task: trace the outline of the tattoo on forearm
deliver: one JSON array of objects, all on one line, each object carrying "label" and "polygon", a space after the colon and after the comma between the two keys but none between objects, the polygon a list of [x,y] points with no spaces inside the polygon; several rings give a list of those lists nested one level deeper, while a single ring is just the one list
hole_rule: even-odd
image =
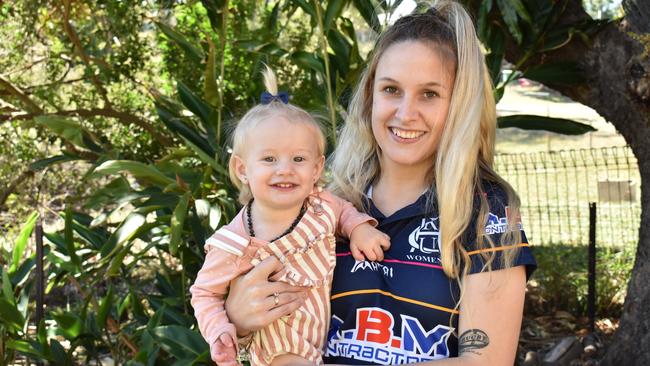
[{"label": "tattoo on forearm", "polygon": [[480,355],[481,353],[479,350],[488,346],[489,344],[489,338],[487,334],[483,331],[479,329],[471,329],[464,332],[459,338],[459,354],[463,353],[468,352],[474,353]]}]

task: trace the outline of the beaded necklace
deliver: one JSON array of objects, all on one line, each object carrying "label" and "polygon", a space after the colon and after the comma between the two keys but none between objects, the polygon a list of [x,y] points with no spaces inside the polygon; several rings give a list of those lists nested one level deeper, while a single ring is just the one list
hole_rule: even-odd
[{"label": "beaded necklace", "polygon": [[[293,231],[300,221],[306,211],[306,205],[302,204],[301,208],[299,213],[292,223],[288,229],[278,236],[268,242],[273,242],[279,239]],[[247,223],[250,236],[255,237],[253,226],[251,211],[252,204],[255,199],[251,199],[247,205],[246,208]]]}]

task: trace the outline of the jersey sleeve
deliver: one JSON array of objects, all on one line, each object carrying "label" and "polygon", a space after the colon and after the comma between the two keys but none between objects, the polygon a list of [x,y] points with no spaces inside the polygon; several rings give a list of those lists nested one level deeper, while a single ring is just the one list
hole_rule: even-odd
[{"label": "jersey sleeve", "polygon": [[[495,256],[490,265],[491,270],[503,269],[502,254],[513,250],[517,251],[512,266],[525,265],[528,280],[537,266],[537,265],[523,227],[520,217],[513,217],[508,206],[507,196],[502,188],[498,186],[487,184],[484,189],[489,206],[489,210],[486,225],[479,230],[475,218],[472,222],[464,235],[465,248],[469,254],[471,263],[470,274],[482,272],[489,269],[486,265],[493,254]],[[520,236],[520,240],[506,244],[501,243],[508,228],[508,224],[515,220]],[[484,245],[479,248],[478,239],[482,235],[484,240]],[[492,241],[493,247],[487,242]],[[477,230],[483,231],[477,234]]]}]

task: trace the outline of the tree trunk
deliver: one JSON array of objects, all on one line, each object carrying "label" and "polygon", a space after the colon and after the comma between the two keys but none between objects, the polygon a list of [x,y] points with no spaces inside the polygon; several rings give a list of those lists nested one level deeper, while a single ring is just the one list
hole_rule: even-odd
[{"label": "tree trunk", "polygon": [[[527,66],[545,62],[574,61],[585,71],[586,83],[577,86],[548,85],[577,101],[591,107],[613,124],[624,137],[636,156],[641,174],[641,199],[642,209],[640,233],[635,262],[619,327],[607,350],[602,365],[650,365],[650,55],[644,54],[644,46],[636,36],[650,33],[650,0],[624,0],[626,15],[622,21],[612,23],[593,36],[590,45],[576,39],[566,46],[532,60]],[[573,23],[578,19],[589,17],[584,11],[580,0],[569,0],[568,10],[562,18],[568,23]],[[521,51],[511,45],[507,50],[506,58],[516,60]],[[650,47],[650,40],[646,40],[646,47]],[[601,267],[608,263],[599,263]]]}]

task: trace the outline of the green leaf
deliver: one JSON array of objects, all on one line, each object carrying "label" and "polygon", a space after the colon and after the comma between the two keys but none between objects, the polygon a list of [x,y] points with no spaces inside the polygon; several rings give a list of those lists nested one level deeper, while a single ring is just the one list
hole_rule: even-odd
[{"label": "green leaf", "polygon": [[11,303],[6,299],[3,296],[0,300],[0,317],[1,323],[8,327],[14,331],[21,331],[24,325],[25,321],[23,316],[14,303]]},{"label": "green leaf", "polygon": [[111,307],[114,301],[114,293],[112,284],[110,284],[106,295],[101,299],[100,304],[99,310],[96,319],[96,323],[99,329],[103,331],[105,327],[107,317],[109,313]]},{"label": "green leaf", "polygon": [[155,167],[150,165],[147,165],[137,161],[121,160],[110,160],[103,163],[95,169],[94,173],[101,175],[110,175],[122,172],[128,172],[137,178],[152,182],[163,187],[176,181],[168,177]]},{"label": "green leaf", "polygon": [[119,245],[129,241],[133,239],[138,229],[144,224],[146,220],[145,216],[136,212],[131,212],[127,217],[120,225],[113,235],[117,244]]},{"label": "green leaf", "polygon": [[45,126],[64,139],[78,146],[83,147],[95,152],[102,153],[102,148],[94,140],[91,136],[78,122],[62,116],[54,115],[50,115],[46,116],[40,116],[33,118],[37,123]]},{"label": "green leaf", "polygon": [[38,325],[37,330],[37,338],[39,343],[45,346],[47,346],[47,338],[45,320],[41,319]]},{"label": "green leaf", "polygon": [[15,241],[12,253],[12,260],[10,266],[8,270],[9,274],[11,274],[16,271],[22,258],[24,252],[37,220],[38,216],[38,212],[34,212],[28,217],[27,221],[23,225],[21,231]]},{"label": "green leaf", "polygon": [[83,321],[80,316],[70,312],[55,312],[51,314],[53,319],[57,322],[57,327],[55,328],[56,334],[64,336],[67,340],[74,340],[82,333],[83,327]]},{"label": "green leaf", "polygon": [[186,138],[206,152],[209,156],[214,156],[216,152],[215,150],[206,139],[202,137],[199,133],[190,127],[168,109],[159,103],[156,103],[156,109],[160,118],[167,127],[171,130]]},{"label": "green leaf", "polygon": [[41,349],[36,347],[39,343],[19,340],[8,339],[6,343],[7,347],[8,348],[32,356],[37,359],[42,359],[46,358],[44,353]]},{"label": "green leaf", "polygon": [[[216,68],[216,48],[210,37],[207,38],[209,45],[209,51],[204,74],[204,98],[208,103],[216,108],[221,108],[220,89],[218,84],[217,84],[215,72]],[[208,113],[204,120],[205,124],[209,124],[210,114]]]},{"label": "green leaf", "polygon": [[353,4],[357,9],[366,22],[369,27],[377,33],[381,33],[381,26],[373,5],[372,1],[362,0],[353,0]]},{"label": "green leaf", "polygon": [[310,69],[314,70],[319,73],[324,74],[324,66],[319,57],[318,57],[313,53],[308,52],[304,51],[296,51],[291,56],[292,61],[302,68],[306,69]]},{"label": "green leaf", "polygon": [[2,292],[3,296],[9,303],[14,304],[16,303],[15,298],[13,291],[13,287],[11,281],[7,272],[6,271],[2,271]]},{"label": "green leaf", "polygon": [[202,337],[198,332],[190,330],[184,327],[176,325],[168,325],[154,328],[151,333],[161,344],[163,349],[168,352],[176,358],[181,359],[191,359],[199,357],[209,351],[209,347]]},{"label": "green leaf", "polygon": [[73,230],[73,217],[72,204],[67,204],[65,214],[64,239],[65,247],[68,255],[70,257],[72,264],[74,264],[77,269],[81,269],[81,261],[77,255],[76,250],[74,243]]},{"label": "green leaf", "polygon": [[[32,255],[31,257],[24,261],[20,264],[15,272],[9,274],[11,282],[14,287],[21,285],[25,281],[27,280],[28,276],[32,271],[32,270],[35,265],[35,261],[34,259],[35,255]],[[47,252],[47,248],[44,248],[44,251]]]},{"label": "green leaf", "polygon": [[[145,223],[145,216],[138,212],[131,212],[122,222],[115,232],[111,235],[104,246],[102,247],[101,254],[103,258],[107,258],[111,256],[125,244],[135,238],[139,228]],[[113,275],[117,273],[109,270],[109,274]],[[113,259],[115,265],[119,268],[119,264],[115,264],[116,259]]]},{"label": "green leaf", "polygon": [[52,115],[53,116],[41,116],[34,118],[36,122],[48,128],[61,137],[78,146],[85,146],[82,135],[83,133],[83,128],[76,122],[64,117]]},{"label": "green leaf", "polygon": [[314,8],[311,3],[303,0],[293,0],[290,2],[294,3],[300,7],[305,13],[309,14],[312,20],[314,20],[317,18],[315,9]]},{"label": "green leaf", "polygon": [[349,70],[350,64],[350,60],[351,46],[343,35],[335,29],[331,29],[328,34],[328,42],[333,51],[335,56],[335,60],[331,60],[336,63],[337,68],[342,77],[346,76]]},{"label": "green leaf", "polygon": [[347,3],[347,0],[330,0],[327,4],[327,9],[325,15],[323,27],[324,27],[324,33],[327,34],[331,27],[334,20],[340,16],[343,9]]},{"label": "green leaf", "polygon": [[518,22],[518,18],[516,8],[512,7],[509,0],[496,0],[499,8],[501,12],[502,18],[511,34],[516,40],[517,44],[521,44],[523,36],[519,27]]},{"label": "green leaf", "polygon": [[544,35],[542,47],[536,51],[542,53],[561,48],[566,45],[572,40],[575,30],[571,27],[562,27],[560,28],[551,30],[546,34]]},{"label": "green leaf", "polygon": [[209,165],[213,169],[220,174],[225,177],[229,176],[229,171],[220,164],[213,158],[200,148],[194,144],[189,140],[183,137],[184,142],[197,154],[200,160]]},{"label": "green leaf", "polygon": [[181,195],[179,202],[174,211],[172,216],[171,223],[171,236],[169,245],[171,254],[175,255],[178,249],[182,235],[183,228],[185,220],[187,213],[189,201],[191,196],[191,192],[186,192],[182,197]]},{"label": "green leaf", "polygon": [[29,169],[33,171],[39,171],[51,165],[76,160],[80,160],[81,158],[77,156],[68,154],[64,154],[62,155],[58,155],[43,159],[38,160],[33,162],[29,165]]},{"label": "green leaf", "polygon": [[511,6],[515,10],[519,17],[520,18],[524,20],[528,25],[532,25],[533,21],[533,19],[524,5],[521,1],[522,0],[508,0],[509,4],[510,2],[510,8]]},{"label": "green leaf", "polygon": [[181,100],[186,107],[203,121],[206,125],[210,126],[210,117],[212,113],[212,108],[206,103],[189,88],[185,84],[178,80],[177,85],[177,89]]},{"label": "green leaf", "polygon": [[[206,9],[211,28],[215,33],[219,32],[222,26],[222,15],[224,10],[228,12],[228,9],[224,9],[225,4],[226,6],[225,0],[201,0],[201,2],[205,9]],[[191,2],[187,4],[188,6],[194,2]]]},{"label": "green leaf", "polygon": [[549,63],[538,65],[527,70],[523,73],[522,77],[537,81],[544,84],[574,85],[585,82],[585,77],[583,72],[576,63],[568,62]]},{"label": "green leaf", "polygon": [[503,128],[514,127],[529,130],[541,130],[566,135],[580,135],[589,132],[595,131],[597,130],[589,125],[566,119],[534,115],[511,115],[498,118],[498,128]]},{"label": "green leaf", "polygon": [[57,365],[71,365],[73,364],[70,356],[65,350],[61,343],[55,339],[51,339],[50,344],[50,352],[51,356],[52,364]]},{"label": "green leaf", "polygon": [[493,0],[483,0],[480,6],[477,24],[478,34],[479,38],[484,42],[486,42],[488,33],[489,21],[488,17],[493,5]]},{"label": "green leaf", "polygon": [[278,21],[278,17],[280,8],[280,2],[277,2],[273,8],[271,12],[271,13],[266,21],[266,28],[269,32],[274,33],[276,30]]},{"label": "green leaf", "polygon": [[[83,204],[83,207],[87,209],[98,209],[111,204],[116,204],[121,205],[143,196],[144,193],[135,192],[132,190],[128,180],[121,176],[119,176],[101,188],[94,190],[91,195],[87,198]],[[95,224],[91,223],[91,227]]]},{"label": "green leaf", "polygon": [[172,28],[167,25],[160,22],[155,22],[157,26],[161,29],[161,31],[171,39],[182,48],[189,57],[195,62],[199,64],[203,61],[204,57],[204,53],[201,49],[197,48],[193,45],[181,34]]},{"label": "green leaf", "polygon": [[117,253],[112,257],[110,265],[106,273],[107,276],[117,276],[126,256],[130,251],[130,245],[120,246],[116,247]]}]

